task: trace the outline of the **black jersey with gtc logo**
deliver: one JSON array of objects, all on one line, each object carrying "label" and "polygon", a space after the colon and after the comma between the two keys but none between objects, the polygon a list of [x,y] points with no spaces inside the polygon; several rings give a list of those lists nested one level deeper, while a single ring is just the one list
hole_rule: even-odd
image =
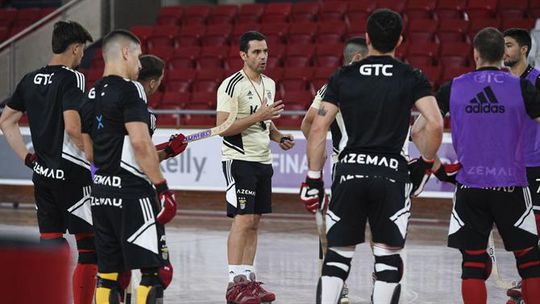
[{"label": "black jersey with gtc logo", "polygon": [[61,65],[46,66],[25,75],[19,83],[15,91],[7,105],[16,111],[27,112],[33,145],[37,158],[38,168],[37,173],[52,170],[64,170],[63,160],[77,165],[82,168],[89,169],[89,165],[83,152],[73,142],[65,131],[63,112],[69,110],[78,111],[84,95],[85,85],[85,79],[83,74]]},{"label": "black jersey with gtc logo", "polygon": [[137,193],[141,191],[146,192],[152,189],[149,180],[137,164],[125,124],[129,122],[142,122],[148,125],[151,133],[155,127],[155,121],[150,114],[147,108],[146,95],[142,86],[139,82],[133,81],[117,76],[106,76],[96,82],[87,95],[81,111],[81,115],[83,119],[83,132],[90,134],[93,144],[94,164],[98,168],[94,177],[94,188],[102,186],[104,190],[117,190],[119,194]]}]

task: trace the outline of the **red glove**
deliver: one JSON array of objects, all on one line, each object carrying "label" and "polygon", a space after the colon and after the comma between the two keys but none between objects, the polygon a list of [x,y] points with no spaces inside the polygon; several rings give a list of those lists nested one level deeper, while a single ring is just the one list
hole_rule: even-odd
[{"label": "red glove", "polygon": [[442,162],[440,166],[434,173],[434,174],[440,181],[444,182],[448,182],[454,184],[456,184],[456,179],[458,171],[462,168],[461,164],[460,163],[450,164],[442,164]]},{"label": "red glove", "polygon": [[174,194],[170,191],[165,180],[160,183],[155,185],[156,191],[158,195],[159,202],[161,203],[161,209],[158,214],[156,218],[157,218],[157,222],[163,225],[167,223],[173,219],[176,215],[177,207],[177,203],[176,203]]},{"label": "red glove", "polygon": [[174,134],[176,135],[171,135],[171,136],[168,142],[166,142],[156,145],[156,150],[161,151],[159,150],[164,150],[166,154],[166,158],[168,159],[169,158],[174,157],[182,153],[187,147],[188,143],[183,141],[185,141],[185,136],[182,134]]},{"label": "red glove", "polygon": [[421,157],[412,160],[408,163],[408,167],[410,179],[413,187],[411,192],[411,196],[414,197],[418,196],[423,190],[424,187],[432,173],[431,169],[434,163],[434,160],[428,161]]},{"label": "red glove", "polygon": [[306,210],[314,214],[315,214],[318,209],[322,210],[323,212],[326,210],[328,203],[328,199],[324,191],[324,183],[322,177],[315,179],[307,177],[305,182],[301,184],[300,194],[300,198],[302,202],[305,206]]},{"label": "red glove", "polygon": [[173,278],[173,268],[172,264],[168,263],[167,264],[159,268],[159,278],[162,284],[164,289],[166,289],[170,284]]},{"label": "red glove", "polygon": [[37,157],[35,153],[28,153],[25,158],[24,162],[26,166],[33,170],[35,164],[37,160]]}]

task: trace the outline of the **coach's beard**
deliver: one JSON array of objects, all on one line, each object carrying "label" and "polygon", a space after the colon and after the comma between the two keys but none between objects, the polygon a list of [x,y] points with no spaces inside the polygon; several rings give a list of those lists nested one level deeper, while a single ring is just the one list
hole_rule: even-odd
[{"label": "coach's beard", "polygon": [[504,61],[504,65],[507,67],[512,67],[516,64],[517,64],[519,60],[507,60],[509,61]]}]

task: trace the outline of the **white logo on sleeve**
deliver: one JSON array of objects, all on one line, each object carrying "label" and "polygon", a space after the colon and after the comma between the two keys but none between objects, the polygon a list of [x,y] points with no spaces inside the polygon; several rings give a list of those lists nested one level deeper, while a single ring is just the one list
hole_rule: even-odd
[{"label": "white logo on sleeve", "polygon": [[394,74],[389,70],[394,67],[392,66],[394,65],[380,64],[367,64],[360,66],[360,74],[364,75],[365,76],[378,76],[382,74],[384,76],[391,76]]}]

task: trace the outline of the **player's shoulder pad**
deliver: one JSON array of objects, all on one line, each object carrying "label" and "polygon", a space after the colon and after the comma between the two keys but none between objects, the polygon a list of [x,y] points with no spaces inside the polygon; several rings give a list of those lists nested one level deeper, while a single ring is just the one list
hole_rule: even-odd
[{"label": "player's shoulder pad", "polygon": [[70,77],[75,77],[76,82],[77,84],[77,88],[78,88],[83,92],[85,92],[85,84],[86,86],[85,78],[84,74],[73,69],[69,68],[65,66],[62,66],[63,69],[67,71],[69,75],[73,75]]},{"label": "player's shoulder pad", "polygon": [[225,79],[222,84],[225,88],[225,93],[229,95],[231,97],[233,97],[234,93],[234,91],[238,83],[244,79],[243,73],[240,71]]},{"label": "player's shoulder pad", "polygon": [[140,82],[132,80],[126,79],[124,77],[124,80],[126,80],[126,86],[131,94],[131,92],[133,92],[146,103],[147,103],[147,98],[144,88]]}]

